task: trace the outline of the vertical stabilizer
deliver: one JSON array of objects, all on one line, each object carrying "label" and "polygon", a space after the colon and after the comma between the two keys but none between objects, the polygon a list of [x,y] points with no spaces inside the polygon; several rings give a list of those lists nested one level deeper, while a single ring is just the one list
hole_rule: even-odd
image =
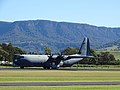
[{"label": "vertical stabilizer", "polygon": [[90,46],[89,39],[86,37],[85,37],[80,48],[79,53],[79,54],[87,56],[90,56]]}]

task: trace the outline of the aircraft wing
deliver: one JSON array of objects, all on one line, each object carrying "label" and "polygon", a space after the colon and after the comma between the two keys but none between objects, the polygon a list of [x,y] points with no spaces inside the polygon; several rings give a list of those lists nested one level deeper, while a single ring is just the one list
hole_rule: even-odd
[{"label": "aircraft wing", "polygon": [[66,59],[66,60],[74,58],[95,58],[92,56],[80,55],[75,55],[73,56],[72,54],[70,57],[69,55]]}]

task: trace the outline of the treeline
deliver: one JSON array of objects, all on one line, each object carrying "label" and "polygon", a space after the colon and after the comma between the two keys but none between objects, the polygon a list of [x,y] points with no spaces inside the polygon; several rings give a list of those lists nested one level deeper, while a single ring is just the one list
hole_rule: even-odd
[{"label": "treeline", "polygon": [[[85,58],[77,63],[80,64],[87,64],[92,65],[90,64],[95,65],[119,65],[120,64],[120,60],[116,60],[114,56],[115,55],[113,55],[108,52],[104,52],[96,53],[94,49],[91,49],[90,52],[91,52],[91,56],[95,56],[92,58]],[[67,48],[61,52],[63,53],[61,54],[67,55],[74,54],[78,53],[79,49],[75,48],[67,47],[69,48]]]},{"label": "treeline", "polygon": [[7,44],[3,44],[5,43],[1,44],[0,45],[0,61],[7,61],[12,62],[13,60],[14,54],[24,54],[26,52],[21,49],[17,47],[13,47],[13,45],[11,43]]},{"label": "treeline", "polygon": [[[94,56],[94,58],[86,58],[78,62],[78,64],[87,64],[92,65],[90,64],[95,65],[118,65],[120,64],[120,60],[116,60],[114,56],[115,55],[113,55],[108,52],[106,52],[96,53],[95,50],[91,49],[90,52],[91,52],[91,56]],[[0,44],[0,61],[7,61],[12,62],[13,60],[14,54],[25,54],[26,52],[21,49],[17,47],[15,47],[10,43],[8,44]],[[77,54],[79,52],[79,48],[76,48],[68,47],[60,52],[62,53],[60,54],[66,55]],[[52,50],[51,49],[47,47],[48,48],[44,48],[45,54],[51,54]],[[34,54],[36,53],[31,53]]]},{"label": "treeline", "polygon": [[99,54],[97,53],[92,49],[91,50],[91,55],[95,57],[93,58],[86,58],[78,62],[81,64],[87,64],[91,65],[89,64],[98,65],[119,65],[120,64],[120,60],[116,60],[114,56],[115,55],[113,55],[108,52],[100,52]]}]

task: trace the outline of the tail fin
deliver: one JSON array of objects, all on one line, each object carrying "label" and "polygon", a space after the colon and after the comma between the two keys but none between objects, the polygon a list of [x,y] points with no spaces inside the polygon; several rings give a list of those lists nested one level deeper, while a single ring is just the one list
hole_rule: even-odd
[{"label": "tail fin", "polygon": [[89,39],[86,37],[85,37],[80,48],[79,53],[79,54],[87,56],[90,56],[90,46]]}]

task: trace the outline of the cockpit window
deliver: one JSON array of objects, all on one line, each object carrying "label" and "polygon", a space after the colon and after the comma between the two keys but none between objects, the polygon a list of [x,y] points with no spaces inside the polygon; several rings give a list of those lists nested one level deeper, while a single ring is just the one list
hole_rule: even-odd
[{"label": "cockpit window", "polygon": [[24,56],[16,55],[14,55],[14,59],[17,59],[24,58]]}]

